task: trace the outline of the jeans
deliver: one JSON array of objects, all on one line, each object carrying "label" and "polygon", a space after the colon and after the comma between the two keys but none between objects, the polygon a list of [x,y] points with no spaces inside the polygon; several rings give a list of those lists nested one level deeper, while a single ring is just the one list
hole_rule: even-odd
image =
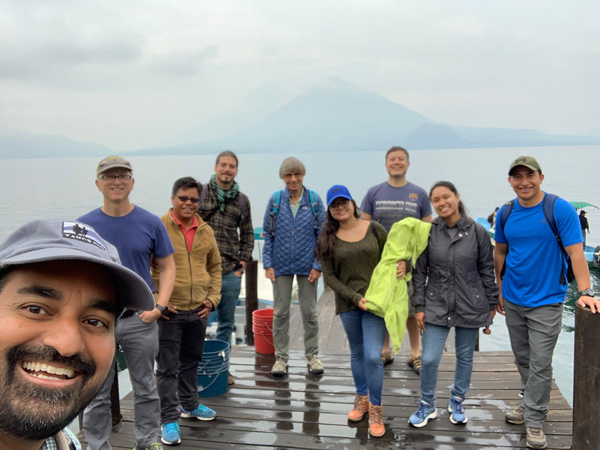
[{"label": "jeans", "polygon": [[177,422],[180,415],[179,410],[179,405],[189,411],[197,408],[199,403],[197,388],[198,365],[202,358],[207,320],[199,317],[198,312],[201,308],[190,311],[180,311],[176,314],[168,314],[169,320],[162,318],[158,319],[159,333],[159,349],[157,359],[157,385],[160,398],[161,415],[161,424]]},{"label": "jeans", "polygon": [[241,288],[241,277],[237,276],[232,270],[222,276],[221,300],[217,308],[218,326],[215,338],[226,342],[231,343],[231,336],[234,328],[235,320],[235,312]]},{"label": "jeans", "polygon": [[[289,330],[291,295],[292,291],[293,275],[277,276],[273,283],[274,301],[273,338],[276,358],[281,359],[287,362],[289,358]],[[318,317],[316,305],[317,297],[317,281],[309,282],[307,276],[300,276],[296,275],[298,284],[299,294],[299,302],[304,331],[304,340],[305,356],[308,360],[318,353]]]},{"label": "jeans", "polygon": [[[160,422],[160,402],[154,379],[154,360],[158,351],[158,326],[156,322],[146,323],[141,320],[137,313],[129,317],[117,319],[115,334],[116,341],[122,348],[128,368],[134,394],[133,404],[134,410],[134,433],[137,446],[141,448],[149,447],[153,443],[158,442],[158,434]],[[110,407],[110,394],[114,373],[114,368],[110,368],[109,375],[99,393],[85,409],[83,420],[83,429],[88,445],[87,450],[107,450],[112,448],[108,441],[112,427],[112,419]]]},{"label": "jeans", "polygon": [[552,378],[552,361],[554,349],[562,326],[563,303],[558,303],[532,308],[519,306],[504,299],[506,322],[513,352],[515,356],[515,362],[525,388],[522,404],[525,408],[524,417],[526,426],[539,428],[543,426],[549,407]]},{"label": "jeans", "polygon": [[[426,323],[422,341],[423,343],[420,377],[421,395],[421,400],[430,404],[435,404],[436,399],[435,394],[438,376],[438,370],[450,328]],[[454,381],[450,395],[464,399],[469,389],[473,365],[473,355],[478,335],[479,328],[471,328],[455,327],[455,345],[456,361]]]},{"label": "jeans", "polygon": [[381,355],[384,339],[387,332],[384,319],[369,312],[358,309],[340,313],[339,316],[347,336],[350,348],[351,358],[351,368],[357,394],[362,396],[369,395],[369,401],[375,406],[381,406],[384,372]]}]

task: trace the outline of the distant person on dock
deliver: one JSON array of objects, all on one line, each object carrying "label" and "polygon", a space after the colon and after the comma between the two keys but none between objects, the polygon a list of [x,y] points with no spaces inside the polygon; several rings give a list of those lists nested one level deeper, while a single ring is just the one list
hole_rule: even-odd
[{"label": "distant person on dock", "polygon": [[[125,310],[117,323],[115,334],[117,344],[122,347],[133,389],[134,431],[137,450],[151,449],[156,450],[162,448],[158,435],[160,424],[160,401],[154,378],[154,360],[158,351],[158,326],[156,322],[167,310],[175,279],[175,263],[172,255],[174,250],[164,225],[157,216],[131,203],[129,198],[135,183],[130,162],[118,156],[110,156],[100,161],[96,171],[96,186],[103,196],[103,206],[81,217],[78,221],[92,225],[101,236],[117,248],[123,265],[134,271],[145,280],[152,292],[156,291],[150,272],[151,260],[159,266],[161,291],[156,295],[156,306],[150,312],[132,308]],[[115,371],[111,370],[101,391],[85,410],[83,421],[83,430],[90,450],[102,450],[110,448],[109,439],[112,427],[112,417],[110,407],[110,393]]]},{"label": "distant person on dock", "polygon": [[493,230],[495,226],[496,220],[497,212],[499,209],[499,207],[496,207],[494,211],[488,216],[487,220],[490,225],[490,230]]},{"label": "distant person on dock", "polygon": [[[361,219],[358,209],[346,186],[334,185],[327,192],[327,219],[319,240],[316,252],[321,260],[325,283],[335,292],[335,309],[340,318],[347,336],[351,354],[350,361],[356,392],[354,407],[348,414],[348,420],[352,422],[361,421],[365,415],[369,414],[369,433],[376,437],[381,437],[385,432],[383,420],[382,393],[384,377],[384,371],[381,353],[386,333],[386,324],[384,319],[368,311],[367,304],[368,300],[364,298],[373,272],[379,261],[386,241],[387,233],[381,224],[373,221]],[[403,276],[407,263],[403,263],[399,273]]]},{"label": "distant person on dock", "polygon": [[322,374],[325,370],[318,356],[318,336],[317,289],[318,280],[321,275],[321,265],[314,253],[318,238],[325,219],[325,210],[321,199],[315,192],[304,187],[303,182],[306,171],[304,164],[293,156],[285,159],[281,165],[279,175],[286,185],[283,190],[275,192],[269,199],[265,212],[263,224],[265,243],[263,250],[263,263],[266,277],[272,281],[274,302],[273,337],[276,361],[270,372],[275,376],[283,376],[288,371],[290,307],[294,275],[298,285],[298,298],[304,330],[304,349],[309,372],[313,374]]},{"label": "distant person on dock", "polygon": [[[426,191],[420,187],[406,180],[406,174],[410,164],[408,151],[402,147],[396,146],[391,148],[386,152],[385,166],[388,173],[388,180],[369,189],[362,202],[361,208],[363,219],[368,221],[372,219],[381,224],[388,234],[393,224],[407,217],[413,217],[431,223],[432,215],[432,209]],[[420,331],[414,316],[415,312],[411,305],[406,325],[410,343],[411,353],[407,362],[410,367],[418,374],[421,368]],[[382,357],[384,364],[393,362],[394,354],[387,334]],[[409,282],[409,297],[412,292],[412,282]]]},{"label": "distant person on dock", "polygon": [[79,441],[67,427],[100,390],[112,366],[115,350],[115,319],[124,308],[148,310],[154,307],[154,299],[143,279],[121,265],[116,249],[105,241],[89,226],[74,222],[37,220],[23,225],[0,244],[0,438],[0,448],[8,450],[82,450]]},{"label": "distant person on dock", "polygon": [[[202,185],[193,178],[185,177],[174,181],[171,198],[172,208],[161,219],[165,226],[175,250],[174,255],[177,276],[167,309],[158,320],[159,334],[159,347],[156,373],[158,392],[160,397],[162,442],[167,445],[178,445],[181,441],[181,433],[178,421],[179,417],[194,418],[205,421],[213,420],[216,416],[215,411],[199,403],[197,382],[198,366],[202,359],[208,315],[218,306],[221,294],[221,259],[213,231],[196,213]],[[152,272],[156,290],[160,295],[160,267],[153,263]]]},{"label": "distant person on dock", "polygon": [[[552,357],[561,327],[564,302],[568,287],[568,273],[565,252],[570,259],[579,294],[578,306],[589,307],[593,313],[600,311],[600,301],[594,298],[595,294],[591,289],[589,269],[582,248],[582,237],[575,210],[567,201],[542,191],[541,185],[544,180],[541,167],[534,157],[521,155],[511,163],[507,180],[518,197],[502,206],[498,212],[495,236],[494,264],[500,293],[497,311],[506,315],[506,323],[516,364],[525,387],[523,399],[519,407],[506,413],[506,421],[512,424],[525,424],[527,433],[527,447],[539,449],[546,448],[547,442],[543,429],[549,404],[552,380]],[[554,202],[551,212],[553,217],[548,217],[547,210],[553,198]],[[511,214],[505,218],[503,212],[506,207]],[[561,241],[556,238],[553,228],[557,229]]]},{"label": "distant person on dock", "polygon": [[438,216],[433,220],[427,248],[418,259],[413,274],[414,292],[411,301],[416,311],[415,317],[419,327],[423,332],[423,351],[420,377],[421,397],[420,407],[409,419],[409,424],[415,427],[422,427],[437,416],[435,391],[438,379],[438,370],[450,328],[455,327],[455,343],[456,367],[448,405],[449,419],[452,424],[465,424],[469,420],[462,405],[470,386],[473,363],[473,356],[480,328],[484,326],[488,330],[494,316],[499,294],[494,273],[493,248],[486,230],[467,215],[466,209],[454,184],[446,181],[441,181],[434,184],[430,191],[429,197]]},{"label": "distant person on dock", "polygon": [[[241,192],[238,184],[235,180],[239,164],[237,156],[231,151],[223,151],[217,156],[213,175],[200,194],[201,199],[198,208],[198,213],[204,221],[210,225],[213,230],[222,260],[222,275],[221,300],[217,307],[218,326],[215,338],[230,343],[235,324],[235,311],[238,303],[241,287],[241,282],[247,262],[252,261],[252,253],[254,246],[254,234],[251,216],[250,202],[247,196]],[[229,372],[228,377],[228,385],[233,385],[235,381],[234,377]]]},{"label": "distant person on dock", "polygon": [[586,232],[586,230],[588,235],[590,230],[588,220],[586,217],[586,211],[582,209],[580,213],[579,218],[581,228],[583,239],[583,247],[585,251],[586,243],[586,236],[587,238]]}]

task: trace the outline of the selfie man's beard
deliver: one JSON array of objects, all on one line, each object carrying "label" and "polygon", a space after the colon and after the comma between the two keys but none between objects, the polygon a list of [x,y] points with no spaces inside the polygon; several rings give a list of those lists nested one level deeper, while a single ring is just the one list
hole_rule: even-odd
[{"label": "selfie man's beard", "polygon": [[[78,355],[63,357],[54,348],[20,345],[10,349],[4,357],[4,361],[0,360],[0,430],[22,439],[33,440],[42,440],[54,435],[69,424],[97,394],[102,386],[104,379],[96,380],[90,384],[97,368],[93,362]],[[36,361],[59,364],[72,368],[78,381],[65,389],[41,387],[25,380],[22,375],[16,375],[17,365],[24,361]]]}]

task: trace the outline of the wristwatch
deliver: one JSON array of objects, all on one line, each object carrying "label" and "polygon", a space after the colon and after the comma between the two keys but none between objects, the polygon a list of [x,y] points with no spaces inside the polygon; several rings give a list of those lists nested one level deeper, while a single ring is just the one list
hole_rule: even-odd
[{"label": "wristwatch", "polygon": [[161,314],[164,314],[168,309],[168,307],[166,306],[164,306],[157,304],[156,303],[155,308],[159,310]]},{"label": "wristwatch", "polygon": [[579,297],[584,296],[595,297],[596,293],[590,288],[586,289],[585,289],[579,292]]}]

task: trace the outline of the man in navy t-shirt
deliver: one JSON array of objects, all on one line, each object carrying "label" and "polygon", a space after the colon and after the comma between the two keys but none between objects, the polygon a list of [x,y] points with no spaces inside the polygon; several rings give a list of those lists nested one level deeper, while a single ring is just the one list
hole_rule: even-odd
[{"label": "man in navy t-shirt", "polygon": [[[566,279],[567,263],[556,237],[545,216],[543,207],[546,194],[540,189],[544,178],[539,163],[532,156],[521,156],[511,163],[508,180],[517,197],[510,215],[502,222],[502,210],[509,206],[505,205],[498,211],[496,219],[494,264],[500,293],[497,311],[505,316],[516,364],[525,390],[522,405],[506,414],[506,421],[513,424],[525,424],[527,431],[527,447],[532,448],[546,448],[547,444],[543,429],[549,403],[552,379],[552,355],[561,329],[563,306],[568,287]],[[576,212],[567,201],[557,197],[553,210],[555,223],[563,245],[572,262],[572,266],[580,296],[577,304],[583,307],[588,306],[592,312],[600,311],[600,301],[593,298],[595,294],[591,289],[589,270],[581,245],[582,237]],[[501,274],[504,264],[506,268],[503,278]]]},{"label": "man in navy t-shirt", "polygon": [[[393,224],[407,217],[413,217],[430,223],[432,219],[432,210],[428,195],[424,189],[406,180],[406,174],[410,165],[408,151],[402,147],[397,146],[389,149],[386,154],[386,169],[388,173],[388,180],[369,189],[361,204],[362,216],[363,220],[373,220],[381,224],[389,232]],[[414,318],[415,310],[409,303],[409,316],[406,324],[411,350],[411,354],[408,363],[416,373],[420,373],[421,360],[420,355],[420,331]],[[385,365],[393,362],[393,354],[390,347],[389,336],[387,334],[382,353],[382,360]],[[409,284],[409,296],[412,292],[412,284]]]},{"label": "man in navy t-shirt", "polygon": [[[96,186],[103,196],[103,206],[80,217],[78,221],[91,225],[106,240],[117,248],[122,264],[135,272],[145,280],[152,292],[156,291],[150,272],[152,258],[160,269],[160,292],[156,297],[156,307],[150,311],[125,310],[117,324],[115,332],[116,343],[123,349],[134,393],[134,428],[137,450],[161,448],[158,437],[158,431],[160,427],[160,402],[154,379],[154,360],[158,351],[158,327],[156,321],[167,309],[175,279],[174,250],[164,225],[158,217],[130,202],[129,197],[134,185],[131,164],[120,156],[109,156],[100,162],[97,169]],[[112,426],[110,406],[110,392],[115,370],[111,370],[101,391],[85,410],[83,422],[83,430],[90,450],[110,449],[108,442]]]}]

